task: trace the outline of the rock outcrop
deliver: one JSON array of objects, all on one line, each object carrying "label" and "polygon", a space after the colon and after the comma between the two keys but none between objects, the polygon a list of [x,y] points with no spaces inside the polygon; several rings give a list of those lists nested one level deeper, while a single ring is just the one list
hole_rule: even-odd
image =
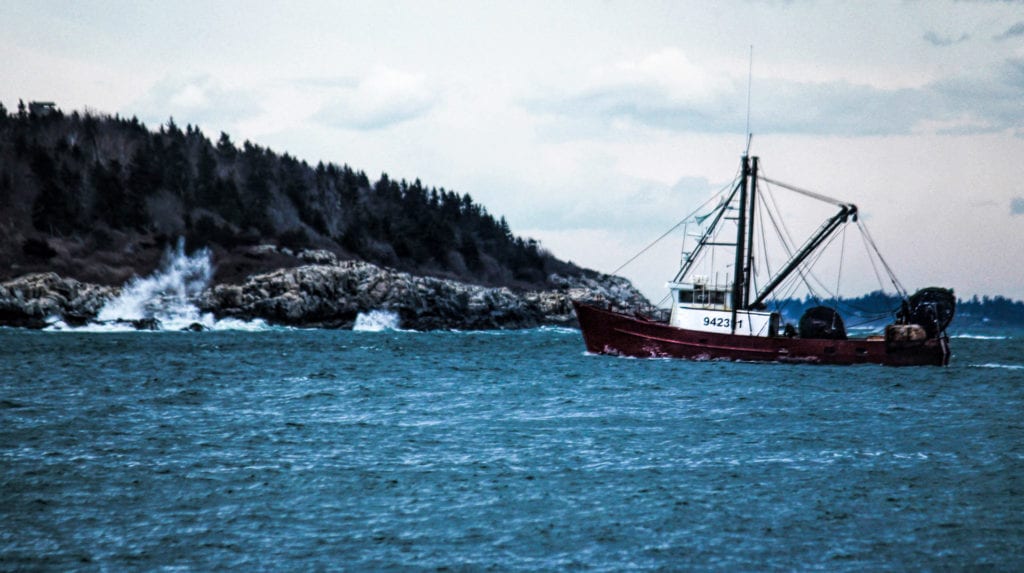
[{"label": "rock outcrop", "polygon": [[99,311],[107,301],[115,297],[120,290],[116,288],[80,282],[74,279],[63,278],[53,272],[24,275],[0,285],[0,325],[33,328],[41,328],[58,319],[73,325],[81,325],[95,318]]},{"label": "rock outcrop", "polygon": [[[352,328],[358,314],[380,309],[398,314],[402,328],[418,330],[454,329],[473,330],[528,328],[543,325],[575,325],[571,300],[584,300],[619,309],[650,308],[650,304],[625,278],[602,275],[567,277],[552,275],[548,281],[552,290],[515,292],[507,288],[491,288],[438,278],[415,276],[360,261],[337,261],[330,252],[305,251],[298,257],[309,264],[251,276],[242,284],[218,284],[204,290],[192,302],[201,310],[219,318],[262,319],[270,323],[303,327]],[[0,285],[0,325],[39,328],[59,318],[72,325],[94,320],[105,303],[117,295],[118,289],[64,279],[53,273],[28,275]]]},{"label": "rock outcrop", "polygon": [[470,330],[535,327],[541,325],[568,325],[576,322],[570,299],[587,300],[622,308],[650,306],[644,297],[624,279],[613,277],[578,279],[551,277],[550,281],[558,290],[517,293],[507,288],[490,288],[437,278],[415,276],[360,261],[335,262],[303,252],[302,259],[324,263],[280,270],[251,277],[242,285],[218,285],[204,292],[196,303],[200,309],[218,316],[245,319],[261,318],[273,323],[301,326],[350,328],[361,311],[384,310],[397,313],[403,327],[417,330],[456,329]]}]

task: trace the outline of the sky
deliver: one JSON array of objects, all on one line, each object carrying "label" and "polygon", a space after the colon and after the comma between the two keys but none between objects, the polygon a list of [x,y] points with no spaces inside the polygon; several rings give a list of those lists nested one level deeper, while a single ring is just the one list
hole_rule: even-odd
[{"label": "sky", "polygon": [[[535,238],[556,256],[602,272],[613,272],[733,178],[751,130],[751,149],[768,176],[857,204],[873,238],[907,289],[936,285],[954,288],[959,296],[1002,295],[1024,300],[1024,1],[766,1],[268,2],[6,1],[0,4],[0,101],[11,110],[22,100],[55,101],[61,109],[136,116],[153,129],[169,120],[197,125],[213,139],[223,130],[236,142],[247,140],[309,161],[347,164],[375,178],[381,174],[469,194],[496,216],[504,215],[515,233]],[[680,237],[671,236],[619,271],[657,302],[679,265]],[[833,271],[841,295],[857,295],[881,287],[867,263],[853,263]]]}]

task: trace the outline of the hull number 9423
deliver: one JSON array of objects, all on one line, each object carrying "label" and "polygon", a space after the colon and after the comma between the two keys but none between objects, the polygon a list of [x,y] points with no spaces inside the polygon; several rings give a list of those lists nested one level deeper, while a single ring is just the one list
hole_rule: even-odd
[{"label": "hull number 9423", "polygon": [[[703,317],[703,325],[707,326],[727,328],[731,328],[732,322],[730,318],[718,317],[719,318],[711,317]],[[741,328],[743,320],[736,320],[736,328]]]}]

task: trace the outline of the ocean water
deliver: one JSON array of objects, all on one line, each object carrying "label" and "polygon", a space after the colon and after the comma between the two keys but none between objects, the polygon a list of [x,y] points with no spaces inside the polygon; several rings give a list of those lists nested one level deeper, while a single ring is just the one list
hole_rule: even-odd
[{"label": "ocean water", "polygon": [[839,367],[627,359],[586,355],[579,333],[568,328],[486,333],[394,331],[374,319],[362,332],[289,330],[181,332],[0,332],[0,570],[488,570],[1003,570],[1024,569],[1024,332],[954,338],[952,366],[897,369],[872,366]]}]

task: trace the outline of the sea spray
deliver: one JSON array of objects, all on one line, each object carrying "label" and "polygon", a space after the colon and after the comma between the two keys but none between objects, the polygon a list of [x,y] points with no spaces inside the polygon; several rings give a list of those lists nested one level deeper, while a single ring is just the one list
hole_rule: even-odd
[{"label": "sea spray", "polygon": [[366,313],[358,313],[353,329],[354,331],[373,332],[378,332],[388,330],[399,330],[399,318],[396,312],[380,310],[373,310]]},{"label": "sea spray", "polygon": [[101,322],[128,320],[157,319],[164,329],[181,329],[197,323],[207,327],[212,326],[213,320],[211,315],[201,313],[191,301],[196,296],[209,284],[213,274],[210,253],[205,247],[190,255],[186,254],[184,239],[179,239],[175,249],[166,251],[161,267],[150,276],[133,278],[123,288],[120,295],[106,304],[98,313],[97,320]]},{"label": "sea spray", "polygon": [[62,322],[55,323],[49,330],[102,331],[121,331],[138,329],[140,323],[162,330],[174,330],[193,329],[198,325],[203,329],[226,330],[260,330],[268,327],[263,320],[256,320],[247,322],[235,319],[215,320],[212,314],[201,312],[192,301],[212,282],[213,266],[209,250],[204,248],[196,251],[190,255],[186,253],[184,239],[179,239],[175,247],[167,249],[160,267],[150,276],[132,278],[122,289],[120,295],[109,301],[100,309],[95,322],[79,328],[71,328]]}]

